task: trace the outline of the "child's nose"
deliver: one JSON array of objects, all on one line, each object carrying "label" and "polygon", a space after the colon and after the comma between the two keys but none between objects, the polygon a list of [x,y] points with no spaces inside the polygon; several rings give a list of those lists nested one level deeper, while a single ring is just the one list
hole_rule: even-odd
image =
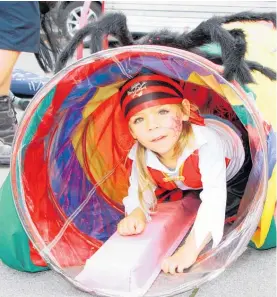
[{"label": "child's nose", "polygon": [[148,125],[148,129],[151,130],[158,128],[159,124],[158,126],[158,122],[155,116],[149,116],[148,119],[147,123]]}]

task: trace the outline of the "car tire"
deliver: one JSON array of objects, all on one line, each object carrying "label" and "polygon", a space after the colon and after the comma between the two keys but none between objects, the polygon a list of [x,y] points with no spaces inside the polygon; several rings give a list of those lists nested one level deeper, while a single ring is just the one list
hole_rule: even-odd
[{"label": "car tire", "polygon": [[[69,40],[73,37],[74,33],[74,28],[73,30],[74,24],[72,24],[76,19],[76,24],[78,21],[74,16],[76,13],[79,17],[80,16],[84,2],[82,1],[72,1],[61,11],[60,30],[61,28],[64,37],[68,40]],[[92,1],[90,5],[90,10],[89,14],[91,14],[91,16],[90,20],[95,19],[96,19],[101,15],[102,11],[101,6],[99,3]],[[89,40],[85,40],[84,45],[85,47],[89,47]]]}]

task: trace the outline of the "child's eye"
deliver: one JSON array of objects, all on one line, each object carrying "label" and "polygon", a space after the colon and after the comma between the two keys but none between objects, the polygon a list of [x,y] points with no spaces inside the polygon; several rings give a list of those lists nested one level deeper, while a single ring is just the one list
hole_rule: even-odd
[{"label": "child's eye", "polygon": [[159,109],[159,114],[164,115],[168,113],[169,111],[165,109],[161,109],[160,111]]},{"label": "child's eye", "polygon": [[137,118],[136,118],[133,123],[136,124],[141,123],[143,120],[143,118],[141,117]]}]

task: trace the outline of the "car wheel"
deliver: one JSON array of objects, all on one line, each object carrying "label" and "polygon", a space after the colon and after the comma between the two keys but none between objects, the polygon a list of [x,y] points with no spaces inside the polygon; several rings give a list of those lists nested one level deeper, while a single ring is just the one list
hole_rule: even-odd
[{"label": "car wheel", "polygon": [[[63,34],[64,37],[68,40],[70,40],[75,34],[78,31],[79,27],[79,23],[81,15],[83,4],[83,2],[76,1],[72,1],[74,2],[69,3],[61,13],[61,27]],[[92,1],[90,5],[90,8],[88,16],[88,22],[95,20],[98,18],[102,11],[101,9],[101,5]],[[84,43],[85,47],[89,45],[89,37],[85,39]]]}]

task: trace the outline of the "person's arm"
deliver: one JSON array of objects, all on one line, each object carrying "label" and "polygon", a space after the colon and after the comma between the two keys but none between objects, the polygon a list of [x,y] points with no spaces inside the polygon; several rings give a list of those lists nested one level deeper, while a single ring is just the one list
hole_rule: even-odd
[{"label": "person's arm", "polygon": [[137,171],[135,167],[135,160],[132,164],[132,168],[131,173],[129,180],[128,196],[127,196],[123,199],[123,203],[125,208],[125,213],[128,215],[134,210],[139,207],[140,207],[140,203],[138,193],[138,184]]},{"label": "person's arm", "polygon": [[145,216],[147,220],[150,220],[150,215],[147,214],[143,209],[139,200],[138,187],[138,179],[136,165],[135,160],[132,165],[131,176],[130,174],[129,182],[130,184],[128,190],[128,196],[123,199],[123,203],[125,208],[125,211],[126,215],[130,215],[132,213],[136,213],[140,214],[142,212]]},{"label": "person's arm", "polygon": [[128,191],[128,196],[123,199],[123,203],[125,207],[125,218],[120,221],[117,227],[117,230],[120,235],[125,236],[134,235],[142,233],[145,228],[146,223],[150,216],[142,209],[139,199],[138,190],[138,182],[136,168],[135,164],[133,162],[132,166],[132,170],[130,178],[130,185]]},{"label": "person's arm", "polygon": [[219,136],[214,131],[207,131],[208,135],[207,134],[208,143],[204,144],[199,150],[199,170],[200,170],[203,189],[200,195],[202,202],[199,208],[193,229],[197,247],[202,246],[205,241],[211,236],[213,240],[213,247],[217,246],[222,239],[224,228],[226,203],[227,197],[226,174],[226,165],[223,145]]},{"label": "person's arm", "polygon": [[180,273],[194,264],[199,254],[210,240],[213,239],[213,248],[222,240],[225,217],[226,199],[227,195],[226,190],[226,166],[223,148],[220,137],[214,132],[206,129],[208,143],[205,144],[198,150],[199,154],[199,170],[200,170],[203,189],[200,195],[202,202],[198,210],[194,225],[183,246],[176,251],[173,256],[165,259],[162,263],[162,270],[166,273],[176,274],[176,270]]}]

